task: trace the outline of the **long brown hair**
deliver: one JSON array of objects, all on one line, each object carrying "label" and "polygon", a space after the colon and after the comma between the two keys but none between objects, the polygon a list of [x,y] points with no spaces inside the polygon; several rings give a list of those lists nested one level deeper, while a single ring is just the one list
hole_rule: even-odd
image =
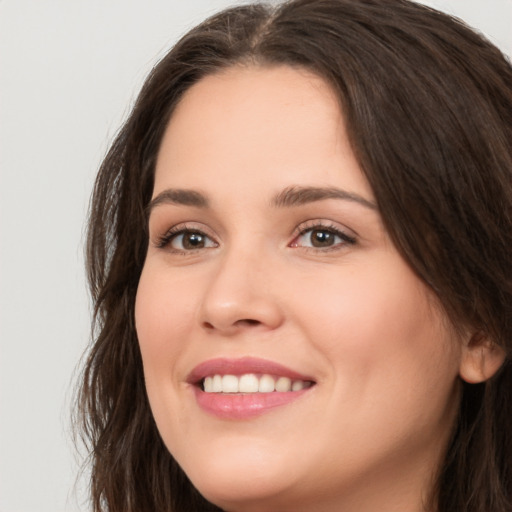
[{"label": "long brown hair", "polygon": [[406,0],[293,0],[274,8],[259,4],[234,8],[216,15],[185,35],[151,72],[126,123],[117,136],[100,169],[91,202],[87,247],[88,273],[94,306],[94,341],[84,368],[79,400],[80,430],[90,449],[92,501],[94,512],[182,512],[220,510],[199,495],[163,444],[154,423],[145,392],[142,365],[134,323],[135,297],[148,243],[145,209],[151,198],[156,155],[169,118],[184,92],[203,77],[237,64],[286,65],[305,68],[324,78],[338,95],[354,151],[376,197],[382,218],[398,250],[424,282],[433,289],[455,327],[470,327],[505,349],[508,359],[492,380],[478,385],[464,384],[458,421],[432,497],[432,508],[441,512],[509,512],[512,508],[512,274],[512,68],[503,55],[490,43],[457,20]]}]

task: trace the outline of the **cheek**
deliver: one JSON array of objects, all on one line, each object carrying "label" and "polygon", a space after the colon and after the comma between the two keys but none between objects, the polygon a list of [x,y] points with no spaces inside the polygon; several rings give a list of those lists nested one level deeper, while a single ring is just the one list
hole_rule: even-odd
[{"label": "cheek", "polygon": [[404,263],[398,264],[395,256],[392,266],[384,259],[374,266],[368,266],[362,271],[345,271],[337,277],[332,274],[322,279],[318,277],[303,295],[308,298],[308,307],[302,307],[299,315],[316,349],[327,357],[340,391],[350,387],[353,396],[360,395],[379,397],[387,401],[386,390],[412,400],[421,396],[426,397],[437,390],[440,396],[446,395],[454,383],[458,371],[459,355],[458,345],[444,316],[434,304],[434,298],[429,296],[429,291]]},{"label": "cheek", "polygon": [[458,346],[441,315],[432,304],[427,291],[422,284],[409,270],[391,269],[387,272],[367,268],[364,273],[344,274],[343,279],[318,281],[306,293],[309,307],[301,309],[302,325],[316,351],[330,369],[324,376],[325,387],[329,389],[328,401],[317,413],[326,419],[319,427],[318,439],[333,439],[332,455],[326,455],[324,463],[340,470],[338,453],[345,453],[355,468],[362,461],[379,454],[384,457],[405,456],[407,450],[420,446],[433,446],[449,432],[453,423],[457,400]]},{"label": "cheek", "polygon": [[160,356],[180,349],[178,341],[181,333],[185,332],[190,326],[191,318],[196,310],[196,299],[192,292],[192,288],[189,284],[168,276],[169,272],[154,266],[144,267],[137,291],[135,310],[135,316],[136,328],[143,357],[147,355],[149,360],[155,357],[166,360]]},{"label": "cheek", "polygon": [[183,380],[185,372],[180,362],[188,344],[187,335],[191,330],[191,323],[195,315],[197,299],[189,282],[185,283],[157,265],[148,265],[143,269],[137,292],[135,308],[135,324],[142,358],[146,390],[152,413],[163,441],[171,453],[179,452],[184,441],[178,419],[190,417],[190,412],[180,396],[183,389]]},{"label": "cheek", "polygon": [[153,267],[144,267],[137,292],[135,308],[135,320],[137,335],[142,357],[146,387],[151,406],[156,419],[160,416],[160,408],[168,409],[168,401],[174,401],[172,394],[173,385],[181,381],[183,376],[175,362],[181,360],[180,356],[187,344],[183,342],[186,335],[190,330],[192,318],[196,309],[194,305],[195,300],[190,291],[190,286],[187,286],[178,279],[170,279],[165,270]]}]

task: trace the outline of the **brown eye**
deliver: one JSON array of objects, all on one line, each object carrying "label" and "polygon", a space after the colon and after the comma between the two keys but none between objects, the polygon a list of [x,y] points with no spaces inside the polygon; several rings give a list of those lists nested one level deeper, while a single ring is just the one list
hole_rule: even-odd
[{"label": "brown eye", "polygon": [[326,249],[332,249],[341,248],[347,245],[352,245],[356,243],[356,239],[353,237],[334,227],[325,227],[321,225],[319,225],[306,228],[301,230],[301,234],[291,243],[291,247],[300,247],[319,250]]},{"label": "brown eye", "polygon": [[179,251],[189,251],[207,248],[216,247],[217,245],[212,239],[205,234],[199,231],[184,230],[172,235],[169,241],[169,244],[172,249]]},{"label": "brown eye", "polygon": [[313,247],[319,247],[317,248],[326,247],[330,247],[335,243],[336,235],[330,231],[326,230],[315,229],[310,232],[310,242]]},{"label": "brown eye", "polygon": [[200,233],[192,232],[188,233],[185,233],[182,238],[182,245],[184,249],[194,249],[201,248],[205,246],[205,236]]}]

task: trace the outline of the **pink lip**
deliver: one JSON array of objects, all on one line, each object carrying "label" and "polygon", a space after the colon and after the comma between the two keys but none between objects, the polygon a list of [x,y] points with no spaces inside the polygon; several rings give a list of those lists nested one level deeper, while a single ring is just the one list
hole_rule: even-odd
[{"label": "pink lip", "polygon": [[248,419],[262,414],[278,407],[290,404],[311,390],[313,386],[300,391],[244,394],[205,393],[199,385],[202,380],[207,376],[218,374],[240,375],[249,373],[274,375],[287,377],[294,380],[314,381],[310,377],[306,376],[277,363],[257,358],[247,357],[239,359],[229,359],[221,358],[207,361],[194,368],[187,378],[187,383],[192,384],[196,402],[206,412],[223,419]]},{"label": "pink lip", "polygon": [[226,374],[238,376],[249,373],[274,375],[287,377],[294,380],[314,381],[311,377],[301,374],[278,363],[262,359],[250,357],[246,357],[238,359],[219,358],[206,361],[195,367],[187,377],[187,383],[196,384],[206,377],[218,374]]}]

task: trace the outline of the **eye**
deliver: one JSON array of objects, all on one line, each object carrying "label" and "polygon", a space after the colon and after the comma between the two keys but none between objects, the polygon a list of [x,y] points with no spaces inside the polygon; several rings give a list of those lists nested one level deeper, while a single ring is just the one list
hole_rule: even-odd
[{"label": "eye", "polygon": [[219,246],[213,239],[203,232],[197,229],[181,228],[177,227],[170,230],[162,237],[158,240],[157,245],[158,248],[163,248],[167,247],[176,252],[185,252],[208,248],[213,248]]},{"label": "eye", "polygon": [[206,235],[198,231],[186,231],[175,235],[174,234],[170,241],[170,246],[175,249],[182,250],[192,250],[204,248],[209,247],[214,247],[216,244]]},{"label": "eye", "polygon": [[356,239],[348,234],[333,226],[314,225],[316,226],[306,226],[300,229],[299,235],[294,239],[290,245],[292,247],[301,247],[317,249],[333,249],[347,244],[352,245],[356,243]]}]

